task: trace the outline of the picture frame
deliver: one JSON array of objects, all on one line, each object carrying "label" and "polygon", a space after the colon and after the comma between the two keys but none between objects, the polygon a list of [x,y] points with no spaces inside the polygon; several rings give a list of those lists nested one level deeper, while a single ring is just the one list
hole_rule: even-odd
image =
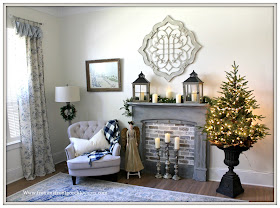
[{"label": "picture frame", "polygon": [[121,74],[120,63],[120,59],[103,59],[99,60],[87,60],[86,63],[86,69],[87,91],[89,92],[102,92],[117,91],[121,91]]}]

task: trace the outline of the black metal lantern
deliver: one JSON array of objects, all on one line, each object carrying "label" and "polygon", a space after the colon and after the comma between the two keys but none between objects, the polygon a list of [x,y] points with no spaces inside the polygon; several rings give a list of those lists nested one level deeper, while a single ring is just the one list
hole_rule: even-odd
[{"label": "black metal lantern", "polygon": [[142,72],[138,75],[140,76],[132,83],[133,91],[133,101],[136,102],[149,102],[150,94],[150,82],[146,79],[144,74]]},{"label": "black metal lantern", "polygon": [[197,77],[197,73],[196,73],[193,71],[188,79],[183,82],[183,83],[184,103],[189,102],[193,102],[200,103],[203,97],[203,81],[202,81]]}]

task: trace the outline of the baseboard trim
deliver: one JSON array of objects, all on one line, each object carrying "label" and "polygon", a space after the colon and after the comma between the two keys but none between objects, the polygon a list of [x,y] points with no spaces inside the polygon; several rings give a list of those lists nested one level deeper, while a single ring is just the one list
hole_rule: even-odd
[{"label": "baseboard trim", "polygon": [[[239,176],[242,184],[252,185],[256,186],[273,187],[274,187],[274,173],[256,172],[257,171],[247,170],[234,169],[234,170]],[[217,181],[219,182],[224,174],[228,171],[228,169],[222,168],[210,168],[209,171],[209,175],[208,180],[211,181]]]},{"label": "baseboard trim", "polygon": [[65,151],[61,151],[53,154],[53,158],[54,164],[56,164],[60,163],[64,161],[66,161],[66,155]]},{"label": "baseboard trim", "polygon": [[14,182],[19,180],[23,178],[24,178],[23,173],[22,166],[19,167],[11,169],[8,169],[6,173],[6,179],[7,185]]}]

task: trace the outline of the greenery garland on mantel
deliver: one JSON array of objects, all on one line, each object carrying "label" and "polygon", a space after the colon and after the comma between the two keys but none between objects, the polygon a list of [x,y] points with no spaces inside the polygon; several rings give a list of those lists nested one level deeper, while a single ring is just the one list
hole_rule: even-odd
[{"label": "greenery garland on mantel", "polygon": [[[132,111],[131,113],[129,106],[130,108],[129,102],[133,102],[133,98],[132,97],[130,98],[125,99],[127,100],[123,100],[123,107],[120,108],[120,110],[123,109],[126,111],[121,115],[125,115],[127,117],[132,117]],[[176,103],[176,98],[169,98],[158,96],[158,103]],[[210,103],[211,101],[211,99],[207,96],[203,96],[202,103]],[[150,95],[149,103],[150,102],[152,102],[152,95]],[[181,103],[184,103],[184,100],[182,95],[181,98]]]},{"label": "greenery garland on mantel", "polygon": [[[176,98],[171,98],[161,97],[159,94],[158,99],[158,103],[176,103]],[[183,100],[183,96],[181,96],[181,103],[185,102]],[[152,102],[152,94],[150,97],[150,102]]]},{"label": "greenery garland on mantel", "polygon": [[125,115],[127,117],[132,117],[132,113],[129,108],[129,104],[128,103],[133,101],[133,100],[132,96],[131,98],[127,98],[126,100],[123,100],[123,107],[120,108],[120,110],[123,109],[126,111],[121,115]]},{"label": "greenery garland on mantel", "polygon": [[[176,98],[169,98],[158,96],[158,103],[176,103]],[[202,101],[202,103],[207,103],[211,102],[211,99],[207,96],[203,96]],[[184,98],[185,97],[181,96],[181,103],[184,103]],[[152,102],[152,96],[151,94],[150,99],[149,101]]]}]

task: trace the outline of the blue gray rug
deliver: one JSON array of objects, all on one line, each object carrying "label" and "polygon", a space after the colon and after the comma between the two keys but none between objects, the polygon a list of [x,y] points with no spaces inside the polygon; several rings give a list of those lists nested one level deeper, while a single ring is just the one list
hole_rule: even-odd
[{"label": "blue gray rug", "polygon": [[83,177],[78,179],[78,185],[73,186],[71,176],[63,173],[58,173],[58,174],[14,194],[8,197],[7,198],[7,202],[241,202],[243,201],[227,198],[213,197],[202,195],[184,193],[144,187],[112,182]]}]

